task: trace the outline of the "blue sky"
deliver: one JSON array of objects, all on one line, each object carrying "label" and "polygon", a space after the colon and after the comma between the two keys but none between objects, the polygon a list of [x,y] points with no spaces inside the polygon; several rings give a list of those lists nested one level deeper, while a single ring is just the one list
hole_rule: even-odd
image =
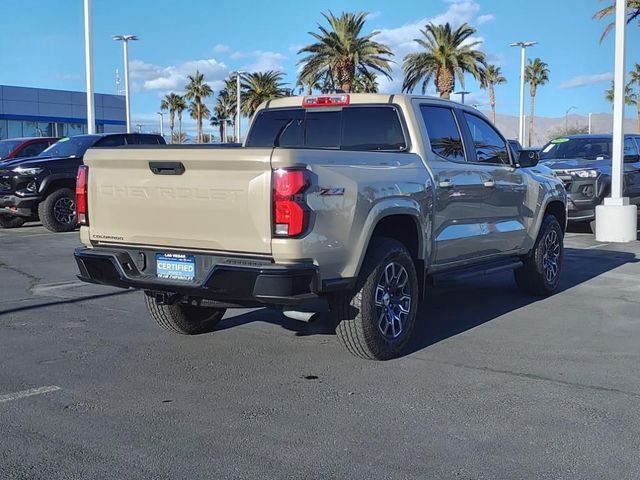
[{"label": "blue sky", "polygon": [[[186,75],[200,68],[216,92],[229,72],[239,68],[244,70],[277,69],[285,72],[287,81],[293,86],[295,82],[297,49],[312,39],[307,32],[315,29],[323,11],[369,11],[368,29],[381,31],[377,39],[390,45],[396,54],[393,82],[381,82],[384,91],[398,90],[401,79],[400,66],[404,55],[416,47],[412,40],[428,20],[457,24],[468,22],[478,30],[476,35],[492,62],[501,66],[508,83],[497,88],[498,113],[518,114],[519,51],[508,46],[511,41],[536,40],[541,43],[529,51],[529,57],[538,56],[551,67],[550,84],[540,88],[536,100],[536,113],[543,116],[562,116],[568,107],[576,106],[575,113],[610,112],[611,107],[603,96],[613,72],[613,34],[601,45],[598,40],[606,22],[591,20],[592,14],[610,0],[538,0],[534,2],[495,0],[361,0],[308,2],[277,0],[244,2],[141,0],[93,0],[95,91],[109,93],[115,91],[114,78],[116,67],[122,72],[122,47],[111,39],[111,34],[134,33],[141,38],[130,47],[133,121],[145,124],[148,130],[156,128],[158,105],[162,94],[183,89]],[[79,90],[84,90],[83,0],[2,0],[3,25],[0,31],[0,84]],[[627,70],[640,59],[640,27],[631,24],[628,29]],[[471,78],[467,78],[466,89],[474,92],[468,103],[487,103],[487,96]],[[634,115],[633,109],[627,109],[627,116]]]}]

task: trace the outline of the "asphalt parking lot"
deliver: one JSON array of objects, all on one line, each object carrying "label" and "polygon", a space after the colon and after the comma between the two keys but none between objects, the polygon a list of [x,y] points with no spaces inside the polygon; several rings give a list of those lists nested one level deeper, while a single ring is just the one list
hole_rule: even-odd
[{"label": "asphalt parking lot", "polygon": [[4,479],[174,479],[432,479],[621,479],[640,478],[640,244],[618,245],[597,244],[588,233],[569,233],[561,293],[542,300],[519,294],[508,273],[432,291],[420,312],[420,332],[405,358],[383,363],[357,360],[341,349],[327,325],[299,323],[267,309],[229,313],[215,333],[196,337],[168,336],[147,317],[141,293],[79,284],[71,254],[78,241],[77,233],[51,234],[38,225],[0,232],[0,477]]}]

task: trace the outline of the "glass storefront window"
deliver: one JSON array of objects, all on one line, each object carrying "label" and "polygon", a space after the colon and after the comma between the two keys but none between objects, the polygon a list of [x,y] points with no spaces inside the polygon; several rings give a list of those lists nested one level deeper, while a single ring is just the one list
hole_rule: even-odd
[{"label": "glass storefront window", "polygon": [[7,121],[5,120],[0,120],[0,140],[7,139],[8,137],[7,125]]},{"label": "glass storefront window", "polygon": [[23,128],[22,121],[10,120],[8,120],[8,138],[22,137],[23,135]]}]

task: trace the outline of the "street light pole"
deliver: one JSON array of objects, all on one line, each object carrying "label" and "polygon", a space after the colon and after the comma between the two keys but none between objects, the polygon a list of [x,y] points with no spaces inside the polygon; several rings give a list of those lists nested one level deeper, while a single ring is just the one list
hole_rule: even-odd
[{"label": "street light pole", "polygon": [[588,117],[588,133],[591,134],[592,132],[592,114],[593,113],[589,112]]},{"label": "street light pole", "polygon": [[459,91],[453,93],[461,96],[461,103],[464,104],[465,104],[465,97],[466,95],[472,93],[468,91]]},{"label": "street light pole", "polygon": [[95,116],[94,93],[93,67],[92,50],[92,25],[91,4],[91,0],[84,0],[84,25],[85,47],[86,86],[87,106],[87,134],[95,134]]},{"label": "street light pole", "polygon": [[160,134],[164,139],[164,112],[160,111],[156,113],[160,116]]},{"label": "street light pole", "polygon": [[565,135],[568,135],[568,115],[571,110],[578,108],[574,106],[572,106],[568,108],[565,113]]},{"label": "street light pole", "polygon": [[128,42],[138,40],[137,35],[126,34],[128,35],[113,35],[112,38],[115,41],[122,41],[123,45],[124,63],[125,98],[126,118],[127,133],[131,132],[130,98],[129,77],[128,47]]},{"label": "street light pole", "polygon": [[521,145],[524,145],[524,140],[525,136],[524,129],[524,102],[525,80],[525,70],[526,48],[537,44],[539,42],[531,41],[521,41],[509,44],[513,47],[517,46],[521,47],[521,67],[520,90],[520,103],[519,126],[519,141]]},{"label": "street light pole", "polygon": [[245,72],[237,71],[236,72],[236,115],[235,130],[236,142],[241,143],[241,128],[240,124],[241,120],[241,75]]},{"label": "street light pole", "polygon": [[596,240],[603,242],[629,242],[637,239],[637,206],[629,203],[629,197],[623,197],[624,144],[625,56],[626,41],[625,37],[627,1],[617,1],[615,5],[616,10],[615,33],[614,97],[612,162],[611,185],[611,196],[604,199],[604,204],[596,207]]}]

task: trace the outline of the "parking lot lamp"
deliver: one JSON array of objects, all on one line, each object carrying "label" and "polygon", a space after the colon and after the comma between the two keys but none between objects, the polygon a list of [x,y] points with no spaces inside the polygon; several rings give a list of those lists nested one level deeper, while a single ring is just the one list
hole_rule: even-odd
[{"label": "parking lot lamp", "polygon": [[520,103],[519,126],[519,141],[521,145],[524,145],[525,134],[524,129],[524,100],[525,78],[525,70],[526,48],[537,44],[539,42],[531,41],[522,41],[509,44],[513,47],[517,46],[521,47],[521,67],[520,90]]},{"label": "parking lot lamp", "polygon": [[160,111],[156,113],[160,116],[160,134],[164,139],[164,112]]},{"label": "parking lot lamp", "polygon": [[86,89],[87,107],[87,133],[91,134],[95,133],[95,116],[94,93],[93,67],[92,50],[92,27],[91,4],[91,0],[84,0],[84,26],[85,48]]},{"label": "parking lot lamp", "polygon": [[472,92],[466,91],[457,91],[459,92],[454,92],[454,94],[462,96],[461,97],[461,103],[464,104],[465,104],[465,96],[471,93]]},{"label": "parking lot lamp", "polygon": [[603,242],[629,242],[637,239],[637,206],[629,203],[629,197],[623,197],[624,138],[625,62],[625,53],[626,41],[625,37],[626,19],[626,8],[627,2],[617,1],[615,5],[616,10],[615,33],[614,99],[612,168],[611,181],[611,196],[604,199],[604,204],[596,207],[596,240]]},{"label": "parking lot lamp", "polygon": [[124,71],[125,93],[126,122],[127,133],[131,132],[130,98],[129,77],[128,47],[128,42],[138,40],[137,35],[128,34],[123,35],[113,35],[112,38],[115,41],[122,41],[123,45],[124,61]]},{"label": "parking lot lamp", "polygon": [[568,108],[565,113],[565,135],[568,135],[568,114],[573,110],[577,108],[578,107],[572,106]]}]

